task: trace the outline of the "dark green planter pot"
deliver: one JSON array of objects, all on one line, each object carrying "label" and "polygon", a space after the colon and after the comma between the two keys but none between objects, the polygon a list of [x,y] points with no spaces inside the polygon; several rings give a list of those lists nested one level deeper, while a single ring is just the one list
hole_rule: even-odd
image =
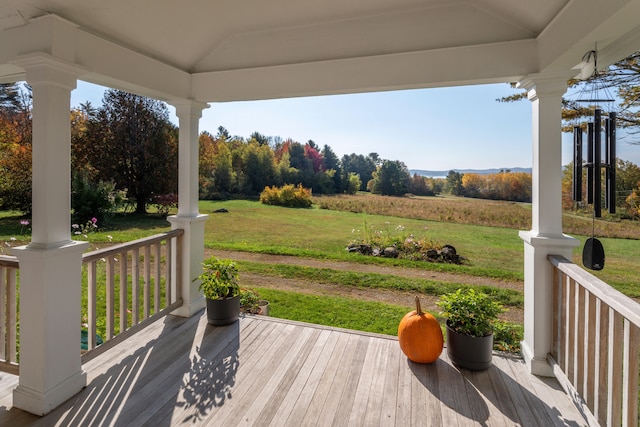
[{"label": "dark green planter pot", "polygon": [[240,311],[240,296],[236,296],[236,297],[212,300],[207,298],[206,301],[207,315],[208,323],[217,326],[221,326],[230,324],[238,320]]},{"label": "dark green planter pot", "polygon": [[492,365],[493,342],[493,334],[486,337],[475,337],[458,333],[450,329],[447,324],[447,353],[452,363],[458,367],[470,370],[476,371],[488,369]]}]

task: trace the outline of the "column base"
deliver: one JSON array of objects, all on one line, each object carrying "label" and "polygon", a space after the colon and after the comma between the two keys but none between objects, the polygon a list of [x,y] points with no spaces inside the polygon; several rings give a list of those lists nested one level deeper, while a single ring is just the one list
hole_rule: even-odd
[{"label": "column base", "polygon": [[[191,317],[205,308],[206,301],[199,289],[198,283],[193,280],[199,276],[202,271],[202,263],[204,259],[204,232],[205,224],[209,216],[205,214],[200,214],[196,213],[191,216],[172,215],[167,218],[173,229],[184,229],[182,255],[183,264],[181,281],[182,285],[182,289],[181,296],[183,300],[183,305],[172,312],[173,315],[184,317]],[[177,254],[177,250],[173,250],[174,254]]]},{"label": "column base", "polygon": [[81,391],[87,384],[87,375],[85,371],[81,371],[44,393],[29,388],[19,384],[13,391],[13,406],[33,414],[40,416],[44,415],[48,413],[77,393]]},{"label": "column base", "polygon": [[549,364],[546,358],[540,358],[534,357],[526,342],[523,341],[520,343],[521,347],[521,353],[526,364],[527,368],[530,373],[538,376],[549,377],[554,377],[553,370]]}]

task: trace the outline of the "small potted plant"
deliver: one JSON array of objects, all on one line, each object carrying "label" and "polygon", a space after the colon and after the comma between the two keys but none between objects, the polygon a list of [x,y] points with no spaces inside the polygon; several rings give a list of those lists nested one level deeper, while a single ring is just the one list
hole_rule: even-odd
[{"label": "small potted plant", "polygon": [[493,324],[497,319],[498,314],[502,312],[502,306],[485,294],[470,288],[465,290],[459,289],[455,292],[443,295],[437,304],[441,309],[441,314],[447,318],[446,324],[447,332],[447,352],[450,359],[456,366],[472,370],[483,370],[489,368],[492,362],[493,342]]},{"label": "small potted plant", "polygon": [[269,302],[265,300],[260,299],[259,293],[254,290],[246,288],[241,288],[240,293],[240,302],[241,312],[262,315],[268,315]]},{"label": "small potted plant", "polygon": [[259,308],[258,304],[259,298],[257,291],[251,289],[245,288],[241,288],[240,293],[240,306],[241,312],[245,313],[258,314],[259,312]]},{"label": "small potted plant", "polygon": [[206,299],[208,323],[217,326],[226,325],[232,323],[238,319],[240,311],[240,290],[237,265],[234,261],[226,259],[219,259],[215,257],[211,257],[203,262],[203,271],[195,280],[200,280],[199,288],[203,293]]}]

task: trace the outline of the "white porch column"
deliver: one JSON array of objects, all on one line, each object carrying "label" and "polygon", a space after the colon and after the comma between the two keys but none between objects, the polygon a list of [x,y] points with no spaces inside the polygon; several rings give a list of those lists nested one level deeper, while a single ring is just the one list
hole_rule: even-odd
[{"label": "white porch column", "polygon": [[[205,306],[205,300],[198,288],[198,284],[192,281],[202,272],[202,263],[204,256],[204,229],[208,215],[200,214],[198,206],[199,194],[198,172],[199,168],[199,122],[203,109],[208,108],[208,104],[192,100],[173,102],[179,121],[179,144],[178,163],[179,167],[178,176],[179,199],[178,214],[168,217],[173,229],[184,229],[182,252],[182,275],[181,280],[183,305],[172,313],[184,317],[190,317]],[[175,258],[178,250],[173,250]]]},{"label": "white porch column", "polygon": [[80,353],[81,313],[81,278],[82,254],[88,243],[72,241],[70,231],[71,152],[70,141],[70,93],[75,87],[80,70],[75,65],[62,62],[42,53],[19,59],[16,64],[25,68],[27,80],[33,89],[33,192],[32,239],[30,245],[15,249],[20,263],[20,371],[19,384],[13,394],[13,406],[41,416],[50,411],[86,386],[86,374],[82,371]]},{"label": "white porch column", "polygon": [[519,232],[524,244],[524,265],[525,287],[524,297],[525,311],[524,340],[521,344],[523,356],[531,373],[550,377],[552,373],[547,361],[547,354],[551,351],[552,335],[552,282],[552,269],[546,255],[553,254],[562,255],[568,259],[572,259],[572,249],[579,244],[577,240],[562,233],[562,212],[561,189],[562,171],[561,120],[562,96],[567,88],[568,76],[556,76],[552,77],[536,76],[521,84],[527,89],[529,98],[532,104],[533,163],[532,178],[532,230]]}]

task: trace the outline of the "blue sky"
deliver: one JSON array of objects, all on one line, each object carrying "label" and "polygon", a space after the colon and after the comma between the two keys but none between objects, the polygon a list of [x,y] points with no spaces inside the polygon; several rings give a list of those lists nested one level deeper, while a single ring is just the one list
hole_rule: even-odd
[{"label": "blue sky", "polygon": [[[364,154],[375,152],[385,159],[402,161],[411,169],[439,170],[532,167],[531,130],[531,106],[529,101],[510,103],[499,103],[495,99],[517,92],[505,84],[483,85],[347,95],[341,95],[259,101],[216,103],[204,110],[199,129],[216,135],[218,126],[225,126],[230,134],[247,137],[255,130],[266,136],[276,136],[304,143],[311,139],[321,147],[327,144],[340,156],[351,153]],[[100,105],[105,88],[80,81],[72,94],[72,107],[89,100],[96,107]],[[618,157],[640,164],[640,147],[621,142],[618,148]],[[563,165],[571,161],[571,135],[563,135]],[[169,107],[173,121],[177,124],[173,108]]]}]

